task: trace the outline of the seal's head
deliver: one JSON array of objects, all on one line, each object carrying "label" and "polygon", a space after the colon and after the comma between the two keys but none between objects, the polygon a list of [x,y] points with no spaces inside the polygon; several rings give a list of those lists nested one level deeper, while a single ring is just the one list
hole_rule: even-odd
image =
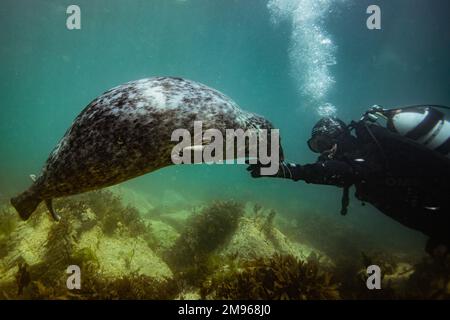
[{"label": "seal's head", "polygon": [[278,139],[278,145],[279,161],[284,161],[284,154],[283,149],[281,143],[281,137],[279,133],[278,129],[276,129],[272,123],[265,118],[257,114],[252,114],[252,117],[251,117],[254,128],[258,130],[264,129],[267,130],[267,146],[268,150],[272,150],[272,140],[271,138],[274,133],[275,135],[275,129]]}]

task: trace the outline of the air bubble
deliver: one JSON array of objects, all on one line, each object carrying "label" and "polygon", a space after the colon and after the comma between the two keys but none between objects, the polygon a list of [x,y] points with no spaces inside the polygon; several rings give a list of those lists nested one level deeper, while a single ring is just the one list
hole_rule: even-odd
[{"label": "air bubble", "polygon": [[326,101],[326,96],[334,85],[335,81],[332,73],[329,67],[336,64],[336,58],[335,56],[337,48],[329,34],[327,33],[322,24],[324,18],[332,12],[332,7],[336,0],[269,0],[268,4],[268,8],[271,14],[271,20],[276,24],[283,20],[287,20],[291,22],[292,26],[291,41],[289,52],[289,56],[292,64],[292,75],[297,83],[297,87],[300,93],[314,103],[317,111],[319,115],[331,113],[336,113],[336,107],[331,103]]}]

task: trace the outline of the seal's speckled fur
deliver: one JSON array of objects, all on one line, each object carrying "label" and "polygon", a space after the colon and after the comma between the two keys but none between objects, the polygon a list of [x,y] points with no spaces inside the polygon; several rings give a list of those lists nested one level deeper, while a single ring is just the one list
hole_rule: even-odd
[{"label": "seal's speckled fur", "polygon": [[203,130],[211,128],[219,129],[225,136],[225,129],[272,129],[271,124],[262,117],[243,111],[229,98],[217,91],[199,83],[180,78],[156,77],[129,82],[111,89],[91,102],[79,115],[49,157],[42,172],[29,189],[11,201],[23,219],[27,219],[41,201],[46,200],[51,213],[51,199],[75,194],[112,185],[147,173],[171,164],[170,153],[176,142],[171,142],[171,135],[174,129],[183,128],[190,130],[193,137],[193,121],[203,121]]}]

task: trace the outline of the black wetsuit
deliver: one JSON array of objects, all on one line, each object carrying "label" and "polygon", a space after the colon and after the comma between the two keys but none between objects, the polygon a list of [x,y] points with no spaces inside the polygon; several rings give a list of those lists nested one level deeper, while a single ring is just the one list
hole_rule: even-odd
[{"label": "black wetsuit", "polygon": [[354,184],[356,191],[355,195],[357,199],[371,204],[384,213],[407,227],[420,231],[430,237],[429,245],[434,246],[440,244],[450,245],[450,159],[443,156],[413,141],[392,132],[385,128],[375,124],[360,121],[352,124],[355,130],[355,135],[350,136],[347,142],[337,146],[337,150],[332,159],[323,154],[316,163],[303,165],[284,164],[282,170],[278,171],[278,176],[299,180],[303,180],[308,183],[334,185],[344,188],[343,205],[342,213],[345,214],[348,201],[348,188]]}]

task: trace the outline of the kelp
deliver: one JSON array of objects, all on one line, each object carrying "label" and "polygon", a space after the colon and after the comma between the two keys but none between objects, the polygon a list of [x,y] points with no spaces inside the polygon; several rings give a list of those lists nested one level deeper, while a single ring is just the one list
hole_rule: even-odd
[{"label": "kelp", "polygon": [[215,299],[263,299],[274,300],[281,299],[304,300],[331,299],[339,299],[338,284],[334,279],[333,274],[329,271],[322,269],[316,260],[305,261],[297,260],[293,255],[282,255],[276,254],[268,259],[260,258],[250,262],[245,263],[243,267],[229,272],[216,274],[210,281],[210,285],[203,288],[203,294]]},{"label": "kelp", "polygon": [[214,251],[225,244],[233,233],[237,229],[240,217],[244,215],[244,209],[242,204],[232,201],[217,201],[203,209],[200,213],[192,215],[188,220],[184,229],[174,245],[171,251],[166,254],[166,258],[170,266],[175,270],[184,274],[190,273],[189,270],[193,271],[196,270],[196,274],[204,274],[209,267],[209,258]]}]

